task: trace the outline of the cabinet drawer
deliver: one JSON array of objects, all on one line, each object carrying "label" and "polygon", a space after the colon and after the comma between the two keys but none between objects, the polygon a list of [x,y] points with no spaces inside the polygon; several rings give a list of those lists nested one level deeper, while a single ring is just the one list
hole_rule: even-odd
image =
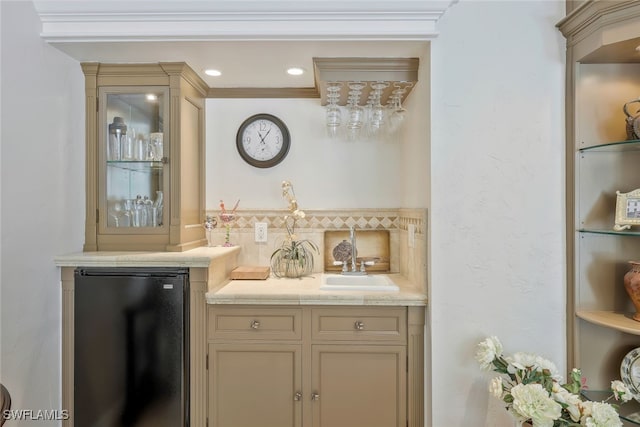
[{"label": "cabinet drawer", "polygon": [[242,308],[238,307],[209,307],[208,320],[208,339],[215,339],[237,338],[246,339],[268,339],[301,340],[301,323],[302,311],[298,309],[267,308],[251,307]]},{"label": "cabinet drawer", "polygon": [[361,308],[348,307],[346,308],[321,308],[312,310],[312,340],[319,340],[384,341],[404,342],[406,338],[406,308],[389,307]]}]

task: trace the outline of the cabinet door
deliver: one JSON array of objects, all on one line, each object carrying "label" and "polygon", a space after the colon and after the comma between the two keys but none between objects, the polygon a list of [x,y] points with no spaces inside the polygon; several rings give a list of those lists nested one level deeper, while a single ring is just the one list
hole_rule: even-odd
[{"label": "cabinet door", "polygon": [[404,427],[406,423],[406,350],[404,346],[338,345],[313,345],[312,350],[312,395],[313,427]]},{"label": "cabinet door", "polygon": [[301,427],[301,349],[300,345],[274,344],[209,344],[209,419],[212,427]]},{"label": "cabinet door", "polygon": [[165,153],[168,149],[168,139],[163,136],[168,134],[168,87],[147,87],[143,88],[121,87],[101,87],[99,91],[101,106],[99,117],[101,147],[97,154],[101,168],[98,206],[103,220],[99,221],[100,234],[135,234],[166,233],[166,224],[165,194],[168,188],[168,168]]}]

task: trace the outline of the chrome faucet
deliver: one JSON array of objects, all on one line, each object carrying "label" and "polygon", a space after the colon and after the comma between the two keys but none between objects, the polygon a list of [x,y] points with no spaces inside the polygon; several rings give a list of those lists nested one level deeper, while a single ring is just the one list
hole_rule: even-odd
[{"label": "chrome faucet", "polygon": [[[360,265],[360,269],[358,270],[356,261],[357,257],[356,235],[355,226],[351,226],[350,229],[351,256],[351,270],[349,271],[347,267],[347,261],[342,262],[342,275],[356,275],[360,276],[367,275],[365,265],[373,265],[373,262],[366,262],[363,260],[361,260]],[[340,262],[335,263],[340,265]]]},{"label": "chrome faucet", "polygon": [[356,237],[355,226],[351,226],[350,229],[351,253],[351,272],[353,273],[357,272],[356,265],[357,250],[356,241]]}]

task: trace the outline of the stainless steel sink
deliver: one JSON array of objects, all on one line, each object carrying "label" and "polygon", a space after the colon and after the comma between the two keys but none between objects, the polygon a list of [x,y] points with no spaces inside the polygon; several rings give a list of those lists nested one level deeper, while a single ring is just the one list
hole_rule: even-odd
[{"label": "stainless steel sink", "polygon": [[378,274],[374,275],[365,275],[361,276],[355,275],[327,274],[322,274],[320,289],[323,290],[350,290],[373,291],[398,291],[399,287],[386,275],[382,275]]}]

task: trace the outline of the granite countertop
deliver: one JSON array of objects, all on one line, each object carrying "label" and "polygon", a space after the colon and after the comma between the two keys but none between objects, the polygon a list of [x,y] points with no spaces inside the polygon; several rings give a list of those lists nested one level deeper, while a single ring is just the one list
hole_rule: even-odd
[{"label": "granite countertop", "polygon": [[54,258],[55,264],[60,267],[185,267],[208,267],[213,259],[230,256],[241,251],[239,246],[232,247],[200,247],[181,252],[144,252],[126,251],[82,252],[58,256]]},{"label": "granite countertop", "polygon": [[424,292],[404,277],[398,274],[387,275],[400,287],[400,291],[335,291],[319,290],[322,272],[310,276],[298,279],[271,277],[265,280],[229,280],[217,289],[206,294],[207,304],[254,304],[303,305],[376,305],[399,306],[423,306],[427,304],[427,299]]}]

